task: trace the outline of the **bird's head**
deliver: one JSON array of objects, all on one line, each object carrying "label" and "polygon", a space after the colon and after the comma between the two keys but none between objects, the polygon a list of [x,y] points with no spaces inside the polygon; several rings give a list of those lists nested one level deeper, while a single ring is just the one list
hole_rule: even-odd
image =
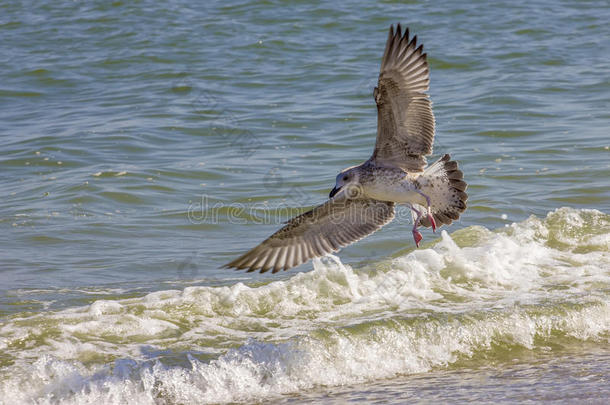
[{"label": "bird's head", "polygon": [[356,198],[362,194],[361,190],[359,174],[358,167],[351,167],[343,170],[337,175],[335,187],[331,191],[328,198],[332,198],[341,191],[344,191],[346,196],[349,198]]}]

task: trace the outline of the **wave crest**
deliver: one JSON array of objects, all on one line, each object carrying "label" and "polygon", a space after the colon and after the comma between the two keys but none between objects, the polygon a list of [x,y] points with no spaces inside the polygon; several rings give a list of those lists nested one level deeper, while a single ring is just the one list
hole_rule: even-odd
[{"label": "wave crest", "polygon": [[55,403],[118,402],[155,403],[161,401],[187,403],[259,400],[318,386],[350,384],[434,369],[467,361],[501,361],[516,348],[529,351],[554,350],[577,342],[609,342],[610,310],[607,293],[610,286],[610,216],[594,210],[560,208],[541,219],[534,217],[496,231],[470,226],[451,235],[443,231],[439,241],[427,249],[420,249],[355,270],[334,256],[314,262],[314,270],[262,285],[249,286],[241,283],[223,287],[198,286],[152,293],[140,298],[96,301],[89,306],[14,318],[0,325],[0,397],[19,402]]}]

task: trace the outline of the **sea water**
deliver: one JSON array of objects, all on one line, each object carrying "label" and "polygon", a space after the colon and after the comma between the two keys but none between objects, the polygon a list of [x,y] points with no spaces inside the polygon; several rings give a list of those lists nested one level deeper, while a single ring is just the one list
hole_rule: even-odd
[{"label": "sea water", "polygon": [[[606,403],[610,397],[610,158],[609,8],[606,2],[442,2],[310,4],[306,2],[54,2],[46,4],[25,1],[0,4],[0,404],[77,404],[88,403],[189,404],[235,402],[315,403],[376,402],[509,402],[544,401]],[[219,268],[258,243],[292,216],[324,201],[339,170],[367,159],[374,145],[376,114],[372,93],[390,23],[408,25],[428,53],[437,130],[434,159],[448,152],[459,162],[469,186],[468,209],[457,223],[433,233],[427,229],[420,249],[413,247],[409,210],[400,207],[396,220],[375,234],[333,255],[282,273],[260,275]]]}]

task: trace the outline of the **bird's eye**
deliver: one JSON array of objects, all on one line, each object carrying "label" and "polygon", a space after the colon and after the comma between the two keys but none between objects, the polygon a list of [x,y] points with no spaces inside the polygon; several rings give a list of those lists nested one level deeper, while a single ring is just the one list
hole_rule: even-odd
[{"label": "bird's eye", "polygon": [[348,176],[346,175],[342,177],[344,178],[341,180],[346,181],[348,180]]}]

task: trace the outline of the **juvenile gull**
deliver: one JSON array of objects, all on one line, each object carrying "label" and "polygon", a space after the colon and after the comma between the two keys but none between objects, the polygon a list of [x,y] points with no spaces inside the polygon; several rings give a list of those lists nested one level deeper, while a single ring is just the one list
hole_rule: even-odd
[{"label": "juvenile gull", "polygon": [[396,203],[409,204],[413,217],[412,235],[418,248],[422,237],[417,226],[431,227],[435,231],[437,226],[451,224],[466,208],[466,184],[456,162],[447,154],[427,168],[426,156],[432,153],[435,130],[435,121],[427,91],[429,87],[429,67],[422,45],[417,46],[417,37],[409,38],[408,27],[403,36],[400,23],[395,30],[391,25],[382,60],[378,84],[373,92],[378,112],[377,138],[372,156],[363,164],[342,170],[336,177],[336,184],[330,193],[328,201],[288,221],[286,225],[256,247],[224,266],[263,272],[286,270],[314,258],[321,257],[357,241],[378,230],[394,218]]}]

